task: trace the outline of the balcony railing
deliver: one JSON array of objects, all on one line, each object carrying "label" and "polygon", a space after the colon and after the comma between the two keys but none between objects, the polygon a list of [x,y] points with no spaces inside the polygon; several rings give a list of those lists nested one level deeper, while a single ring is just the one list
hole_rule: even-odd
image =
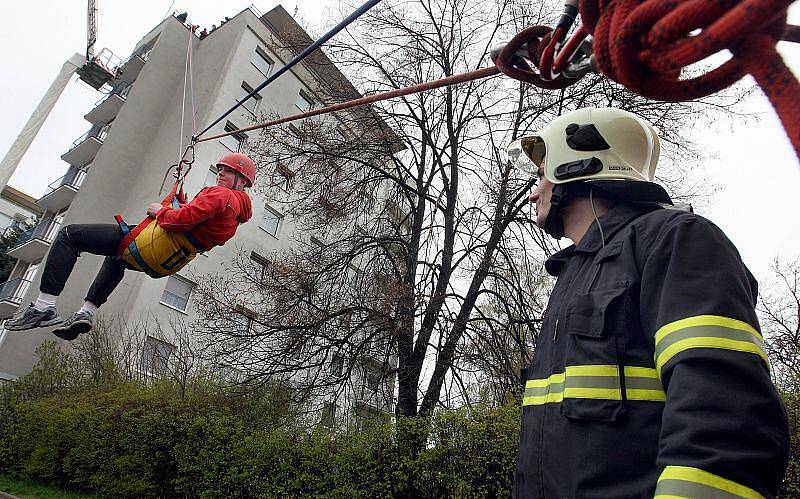
[{"label": "balcony railing", "polygon": [[83,182],[86,176],[86,170],[71,167],[66,174],[57,180],[48,185],[48,189],[42,197],[37,200],[37,204],[49,212],[58,212],[70,205]]},{"label": "balcony railing", "polygon": [[0,284],[0,302],[9,302],[17,306],[21,304],[24,295],[30,285],[31,281],[23,277],[19,277]]},{"label": "balcony railing", "polygon": [[82,143],[89,139],[93,138],[97,140],[102,143],[105,139],[111,124],[98,124],[91,127],[89,131],[79,138],[72,143],[70,148],[68,152],[74,149]]},{"label": "balcony railing", "polygon": [[109,122],[114,119],[126,101],[128,95],[132,87],[130,83],[121,82],[107,95],[97,101],[97,102],[91,111],[85,115],[85,119],[96,125]]},{"label": "balcony railing", "polygon": [[130,92],[132,85],[128,83],[122,83],[116,87],[108,94],[103,97],[97,101],[94,107],[96,108],[108,100],[110,97],[117,96],[121,97],[123,99],[127,98],[127,97]]},{"label": "balcony railing", "polygon": [[11,251],[22,246],[26,243],[35,239],[38,239],[48,244],[53,242],[57,234],[63,220],[63,216],[59,216],[50,220],[46,220],[29,229],[21,234],[12,248]]},{"label": "balcony railing", "polygon": [[88,132],[73,142],[70,148],[61,158],[72,166],[81,167],[91,162],[107,136],[111,124],[100,123],[92,126]]},{"label": "balcony railing", "polygon": [[122,82],[129,84],[136,80],[141,70],[149,58],[152,48],[153,47],[144,47],[133,54],[125,61],[121,64],[117,73],[117,79]]},{"label": "balcony railing", "polygon": [[59,215],[52,219],[42,221],[41,223],[23,233],[17,240],[12,248],[8,250],[7,254],[24,262],[35,264],[40,262],[47,253],[61,226],[63,219],[63,215]]},{"label": "balcony railing", "polygon": [[71,172],[69,172],[60,178],[48,185],[48,189],[45,194],[45,196],[51,193],[60,187],[64,186],[71,187],[75,189],[79,189],[83,182],[86,176],[86,171],[83,169],[76,169]]}]

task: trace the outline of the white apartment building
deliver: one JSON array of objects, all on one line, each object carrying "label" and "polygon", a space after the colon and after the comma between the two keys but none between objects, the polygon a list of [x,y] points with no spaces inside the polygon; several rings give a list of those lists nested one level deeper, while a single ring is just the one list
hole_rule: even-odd
[{"label": "white apartment building", "polygon": [[[61,225],[75,223],[113,223],[116,212],[131,224],[140,221],[148,204],[163,198],[172,181],[166,170],[177,161],[187,46],[191,37],[193,53],[193,82],[198,126],[208,124],[293,56],[280,37],[285,27],[305,33],[280,5],[263,16],[249,7],[201,40],[174,17],[168,17],[140,40],[131,57],[121,64],[111,92],[103,96],[85,116],[91,127],[62,157],[70,169],[36,203],[44,210],[41,220],[9,253],[20,260],[0,296],[0,318],[8,318],[37,295],[42,265],[52,242]],[[291,246],[296,226],[278,207],[269,205],[252,192],[254,217],[239,229],[234,239],[197,258],[177,275],[155,280],[142,273],[128,272],[101,312],[122,322],[148,316],[165,324],[175,317],[192,318],[192,276],[219,270],[242,250],[262,254]],[[241,107],[211,130],[209,135],[250,125],[255,112],[273,112],[283,116],[293,115],[322,101],[315,96],[325,77],[345,78],[328,60],[324,74],[303,62],[262,91],[260,97]],[[43,341],[56,339],[47,329],[0,335],[0,377],[12,380],[29,372],[37,360],[34,352]],[[225,153],[242,149],[246,133],[197,145],[194,167],[186,179],[185,188],[190,197],[213,182],[212,164]],[[64,316],[78,309],[104,257],[83,254],[59,300],[59,312]],[[358,412],[355,403],[365,397],[353,395],[350,400],[320,401],[325,418]],[[368,412],[391,412],[391,403],[370,397]],[[149,337],[146,347],[167,355],[174,346]],[[192,124],[189,112],[184,116],[182,144],[189,142]],[[366,367],[362,374],[366,384],[374,378]]]},{"label": "white apartment building", "polygon": [[0,192],[0,232],[3,232],[15,225],[21,226],[33,220],[42,215],[43,209],[37,204],[37,200],[31,196],[10,186],[6,185]]}]

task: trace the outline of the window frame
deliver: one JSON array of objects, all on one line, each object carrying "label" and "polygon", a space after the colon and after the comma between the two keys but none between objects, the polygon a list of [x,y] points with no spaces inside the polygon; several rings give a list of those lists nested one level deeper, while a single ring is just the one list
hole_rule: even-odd
[{"label": "window frame", "polygon": [[[140,369],[148,376],[155,377],[161,375],[165,375],[169,369],[169,360],[178,348],[176,346],[164,340],[148,335],[145,340],[140,358]],[[161,356],[157,346],[163,346],[167,347],[167,351],[166,356]],[[155,364],[157,353],[159,358],[158,361],[164,364],[157,367]],[[149,345],[154,345],[150,349]]]},{"label": "window frame", "polygon": [[244,317],[244,324],[240,324],[244,327],[243,335],[248,335],[252,333],[253,329],[253,323],[257,320],[258,316],[256,312],[241,304],[237,304],[235,308],[235,313],[239,316]]},{"label": "window frame", "polygon": [[[217,167],[215,166],[210,166],[208,172],[207,177],[203,187],[212,187],[216,185],[216,180],[218,173]],[[210,184],[206,182],[210,179],[209,178],[208,174],[213,174],[213,183]]]},{"label": "window frame", "polygon": [[266,281],[268,268],[271,264],[266,258],[254,251],[251,251],[250,256],[250,260],[260,267],[260,269],[257,276],[252,276],[260,283],[264,284]]},{"label": "window frame", "polygon": [[[268,76],[274,66],[274,61],[267,55],[265,50],[258,46],[256,46],[250,59],[251,64],[262,74],[265,76]],[[268,65],[266,72],[254,61],[255,57],[259,57],[265,61]]]},{"label": "window frame", "polygon": [[[280,232],[284,216],[277,210],[266,204],[264,214],[262,214],[261,220],[259,223],[259,228],[268,234],[276,239],[279,239],[278,235]],[[270,232],[264,225],[264,216],[266,213],[270,213],[276,217],[277,221],[274,233]]]},{"label": "window frame", "polygon": [[[174,310],[184,314],[189,314],[187,312],[194,288],[195,288],[196,284],[190,280],[177,274],[171,274],[167,279],[159,301],[160,304]],[[189,289],[186,298],[186,302],[183,309],[182,309],[175,305],[164,301],[164,296],[167,291],[167,286],[171,279],[173,278],[184,283],[189,285]],[[171,295],[176,296],[172,292]]]},{"label": "window frame", "polygon": [[341,377],[344,372],[344,357],[338,353],[334,353],[329,364],[329,370],[334,377]]},{"label": "window frame", "polygon": [[[242,152],[244,148],[247,141],[247,136],[244,132],[239,132],[219,139],[219,143],[232,152]],[[234,125],[229,121],[225,123],[224,132],[233,132],[240,129]],[[238,145],[236,149],[233,149],[224,141],[229,139],[232,138],[237,141]]]},{"label": "window frame", "polygon": [[296,173],[283,163],[282,162],[278,162],[275,168],[275,173],[283,180],[279,183],[278,187],[285,192],[289,192],[292,188],[296,174]]},{"label": "window frame", "polygon": [[[245,102],[241,106],[254,115],[256,114],[260,106],[262,96],[257,93],[252,98]],[[237,103],[242,102],[242,100],[254,90],[246,81],[242,81],[240,88],[240,94],[237,96],[236,101]],[[248,106],[252,105],[252,108],[248,107]]]},{"label": "window frame", "polygon": [[[302,89],[299,89],[298,96],[295,102],[295,107],[304,113],[310,111],[314,108],[315,103],[313,98],[311,98],[309,94]],[[305,109],[299,105],[300,99],[303,99],[308,105],[308,109]]]}]

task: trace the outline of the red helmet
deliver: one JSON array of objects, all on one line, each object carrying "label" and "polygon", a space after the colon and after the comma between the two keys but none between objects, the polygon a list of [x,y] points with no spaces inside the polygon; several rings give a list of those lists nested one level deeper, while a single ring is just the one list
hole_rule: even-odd
[{"label": "red helmet", "polygon": [[248,181],[247,187],[250,187],[254,184],[256,171],[255,164],[247,155],[240,153],[230,153],[221,158],[217,163],[217,166],[227,166],[239,173]]}]

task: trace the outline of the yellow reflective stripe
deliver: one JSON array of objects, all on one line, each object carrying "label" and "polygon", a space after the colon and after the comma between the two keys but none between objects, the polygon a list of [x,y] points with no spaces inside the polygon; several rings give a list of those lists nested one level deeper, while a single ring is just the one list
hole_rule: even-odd
[{"label": "yellow reflective stripe", "polygon": [[541,396],[524,397],[523,402],[523,406],[532,405],[542,405],[548,403],[559,403],[563,401],[563,392],[557,392],[555,393],[548,393],[547,395]]},{"label": "yellow reflective stripe", "polygon": [[667,466],[659,478],[655,495],[656,498],[665,497],[678,497],[685,498],[708,497],[758,499],[765,499],[762,495],[750,488],[719,476],[697,468],[682,466]]},{"label": "yellow reflective stripe", "polygon": [[[619,372],[619,367],[615,365],[584,365],[582,366],[567,366],[564,373],[556,373],[546,378],[526,380],[526,390],[523,399],[523,406],[551,403],[559,403],[566,399],[622,400]],[[623,371],[625,375],[626,395],[629,400],[664,402],[666,397],[655,369],[635,366],[625,366]]]},{"label": "yellow reflective stripe", "polygon": [[752,343],[741,341],[718,338],[701,337],[683,340],[672,345],[656,358],[657,371],[661,372],[665,364],[674,356],[683,351],[693,348],[709,348],[729,350],[755,354],[762,358],[769,367],[769,360],[767,355],[761,347]]},{"label": "yellow reflective stripe", "polygon": [[632,366],[624,366],[624,373],[626,377],[636,377],[645,378],[660,379],[658,373],[655,369],[651,368]]},{"label": "yellow reflective stripe", "polygon": [[769,366],[769,360],[763,348],[763,337],[754,327],[742,321],[726,317],[711,315],[702,315],[683,319],[668,324],[660,328],[655,334],[655,362],[658,374],[662,372],[664,366],[676,355],[684,351],[695,348],[710,348],[756,354]]},{"label": "yellow reflective stripe", "polygon": [[679,320],[662,326],[657,332],[655,336],[656,343],[660,342],[663,337],[677,330],[683,329],[691,327],[712,325],[745,331],[749,332],[763,341],[761,334],[746,322],[722,316],[710,315],[700,315]]},{"label": "yellow reflective stripe", "polygon": [[621,400],[621,393],[620,389],[600,388],[572,388],[566,387],[564,394],[564,398],[581,399],[593,399],[616,400]]},{"label": "yellow reflective stripe", "polygon": [[626,389],[627,400],[650,401],[660,401],[662,402],[666,401],[666,393],[662,390],[656,390],[634,389]]},{"label": "yellow reflective stripe", "polygon": [[[548,403],[560,403],[563,399],[563,385],[565,378],[565,373],[556,373],[544,379],[527,380],[526,385],[526,394],[523,399],[523,406],[530,405],[540,405]],[[535,395],[527,395],[528,391],[536,393]],[[546,393],[537,393],[542,391]]]}]

